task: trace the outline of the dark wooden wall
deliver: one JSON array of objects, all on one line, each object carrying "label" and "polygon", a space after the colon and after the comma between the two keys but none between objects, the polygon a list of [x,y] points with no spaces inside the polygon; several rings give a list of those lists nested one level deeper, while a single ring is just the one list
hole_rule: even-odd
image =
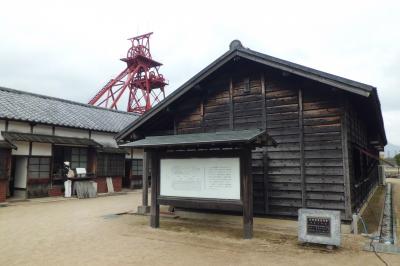
[{"label": "dark wooden wall", "polygon": [[300,81],[302,80],[279,79],[275,76],[266,80],[267,88],[266,98],[267,106],[267,128],[269,133],[278,143],[278,147],[268,147],[268,167],[267,167],[269,186],[268,192],[269,196],[269,213],[274,214],[297,215],[297,208],[304,207],[332,209],[344,211],[345,207],[342,148],[341,143],[341,131],[342,97],[340,92],[333,91],[329,88],[313,83]]},{"label": "dark wooden wall", "polygon": [[377,150],[369,144],[373,139],[368,134],[368,129],[366,123],[367,118],[358,110],[366,110],[353,98],[351,98],[346,101],[346,117],[347,137],[348,165],[349,163],[349,184],[351,199],[351,209],[353,212],[360,208],[366,200],[373,189],[378,183],[379,178],[378,173],[378,166],[379,162],[375,159],[362,152],[362,150],[365,150],[377,157],[379,157],[379,151]]},{"label": "dark wooden wall", "polygon": [[303,101],[304,147],[305,180],[306,182],[306,200],[305,207],[333,209],[345,212],[345,191],[344,184],[342,142],[341,127],[341,122],[343,111],[343,95],[341,91],[333,90],[326,86],[317,86],[317,84],[310,84],[310,86],[305,86],[303,90],[304,94]]},{"label": "dark wooden wall", "polygon": [[[312,81],[269,68],[254,67],[251,64],[217,74],[197,86],[169,108],[173,110],[163,118],[159,118],[160,124],[157,128],[147,129],[163,134],[177,134],[263,128],[278,142],[278,147],[264,147],[252,151],[253,194],[254,212],[259,214],[296,215],[298,208],[305,207],[339,210],[343,213],[342,218],[350,220],[352,210],[358,203],[356,199],[357,191],[352,190],[350,182],[352,168],[350,147],[354,138],[366,138],[366,128],[348,128],[354,119],[350,109],[346,103],[349,93]],[[371,189],[370,185],[363,190]]]},{"label": "dark wooden wall", "polygon": [[282,77],[268,75],[266,79],[266,102],[267,124],[267,131],[278,143],[278,147],[267,147],[267,182],[268,213],[284,215],[295,215],[298,208],[302,206],[302,183],[300,162],[301,152],[300,141],[301,135],[299,121],[299,92],[300,86],[294,86]]}]

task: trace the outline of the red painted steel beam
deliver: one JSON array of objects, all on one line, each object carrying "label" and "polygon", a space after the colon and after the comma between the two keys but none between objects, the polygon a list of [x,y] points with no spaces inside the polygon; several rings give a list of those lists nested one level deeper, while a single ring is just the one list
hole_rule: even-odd
[{"label": "red painted steel beam", "polygon": [[165,78],[158,71],[161,64],[153,60],[150,51],[150,37],[153,33],[152,32],[130,38],[131,46],[127,53],[127,57],[120,60],[127,62],[127,68],[123,71],[115,78],[111,80],[89,101],[89,104],[114,109],[118,109],[118,105],[125,93],[128,95],[128,102],[127,111],[142,114],[147,111],[153,106],[162,100],[165,96],[164,88],[167,84]]}]

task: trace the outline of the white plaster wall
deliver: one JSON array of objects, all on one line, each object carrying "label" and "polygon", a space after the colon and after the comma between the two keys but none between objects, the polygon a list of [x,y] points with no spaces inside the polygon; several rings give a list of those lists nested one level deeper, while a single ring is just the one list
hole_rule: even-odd
[{"label": "white plaster wall", "polygon": [[76,129],[70,128],[56,127],[55,130],[55,135],[60,136],[70,137],[85,138],[89,138],[89,131],[87,130]]},{"label": "white plaster wall", "polygon": [[33,133],[35,134],[39,134],[52,135],[52,127],[47,125],[42,125],[38,124],[33,127]]},{"label": "white plaster wall", "polygon": [[128,153],[126,155],[126,159],[143,159],[143,150],[141,149],[132,149],[132,153],[130,148],[129,148],[127,149],[126,149]]},{"label": "white plaster wall", "polygon": [[[6,122],[4,120],[0,120],[0,133],[3,132],[1,131],[5,131],[5,126]],[[4,139],[2,135],[0,134],[0,141],[1,140],[3,140]]]},{"label": "white plaster wall", "polygon": [[101,144],[106,147],[112,147],[117,148],[118,146],[114,138],[114,134],[110,133],[98,132],[92,132],[91,135],[91,139]]},{"label": "white plaster wall", "polygon": [[33,142],[32,145],[32,155],[37,156],[52,156],[52,145],[49,143],[41,143]]},{"label": "white plaster wall", "polygon": [[124,148],[125,152],[126,150],[125,158],[127,159],[131,159],[131,149],[129,148]]},{"label": "white plaster wall", "polygon": [[27,170],[28,158],[26,157],[17,157],[16,160],[15,178],[14,183],[14,187],[19,188],[26,188],[27,180]]},{"label": "white plaster wall", "polygon": [[29,142],[21,141],[16,141],[12,143],[16,146],[17,146],[17,150],[13,149],[12,150],[12,155],[29,155]]},{"label": "white plaster wall", "polygon": [[30,133],[30,124],[25,122],[23,122],[9,121],[8,126],[8,131],[15,132]]}]

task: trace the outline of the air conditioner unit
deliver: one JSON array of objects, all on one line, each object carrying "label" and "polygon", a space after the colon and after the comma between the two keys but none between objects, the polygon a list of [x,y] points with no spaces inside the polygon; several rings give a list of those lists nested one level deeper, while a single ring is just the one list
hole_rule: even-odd
[{"label": "air conditioner unit", "polygon": [[304,243],[311,243],[324,244],[330,246],[340,246],[341,240],[341,232],[340,230],[341,226],[340,211],[327,210],[311,209],[307,209],[303,208],[298,210],[298,238],[299,242]]}]

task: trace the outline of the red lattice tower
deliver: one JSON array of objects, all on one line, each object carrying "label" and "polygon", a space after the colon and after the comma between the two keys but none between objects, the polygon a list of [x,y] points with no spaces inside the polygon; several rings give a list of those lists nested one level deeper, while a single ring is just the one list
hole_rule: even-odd
[{"label": "red lattice tower", "polygon": [[165,96],[164,87],[168,84],[162,74],[159,73],[159,69],[162,64],[152,59],[150,47],[149,39],[153,32],[135,37],[129,39],[133,46],[128,50],[126,58],[120,59],[127,63],[127,67],[115,79],[111,79],[89,102],[89,104],[118,110],[118,104],[125,92],[129,95],[127,111],[142,114],[148,110],[154,105],[161,101]]}]

